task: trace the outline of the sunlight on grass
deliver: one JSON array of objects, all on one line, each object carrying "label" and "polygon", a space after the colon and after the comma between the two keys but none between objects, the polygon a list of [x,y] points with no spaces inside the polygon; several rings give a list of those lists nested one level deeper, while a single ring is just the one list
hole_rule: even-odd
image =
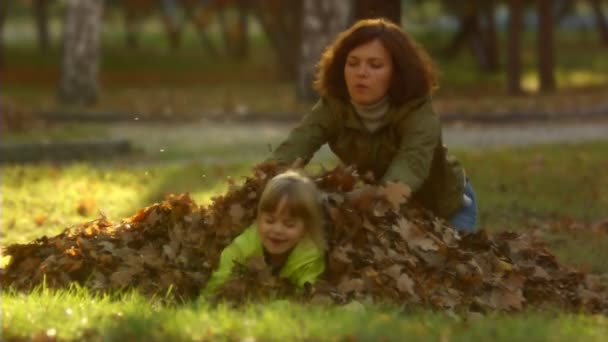
[{"label": "sunlight on grass", "polygon": [[41,287],[27,295],[3,289],[2,314],[3,336],[7,338],[45,336],[67,339],[82,339],[157,341],[176,340],[192,341],[224,339],[233,340],[312,340],[335,341],[344,339],[402,341],[405,335],[410,340],[438,340],[463,341],[491,339],[495,341],[536,340],[569,341],[573,340],[600,341],[604,338],[608,328],[608,321],[605,317],[562,313],[550,311],[540,312],[530,311],[515,315],[491,313],[484,317],[451,316],[445,313],[424,310],[402,311],[395,307],[369,306],[359,305],[335,306],[305,305],[281,300],[258,304],[253,303],[237,309],[221,304],[215,307],[209,306],[204,300],[183,304],[163,304],[162,296],[146,299],[134,292],[111,295],[96,295],[83,288],[75,287],[67,290],[52,291]]},{"label": "sunlight on grass", "polygon": [[560,87],[582,87],[599,85],[608,83],[608,73],[603,73],[595,71],[589,70],[584,70],[580,69],[578,70],[571,70],[567,71],[559,70],[557,73],[557,82]]},{"label": "sunlight on grass", "polygon": [[522,75],[521,84],[522,90],[533,93],[537,92],[539,89],[539,83],[538,76],[536,72],[528,71],[530,72],[526,72]]},{"label": "sunlight on grass", "polygon": [[[570,88],[583,87],[596,86],[608,83],[608,73],[604,73],[591,70],[568,70],[558,69],[555,74],[557,87],[560,88]],[[539,89],[539,84],[538,73],[535,71],[528,71],[523,74],[522,79],[522,89],[527,92],[536,93]]]},{"label": "sunlight on grass", "polygon": [[[432,312],[400,313],[396,309],[368,308],[363,310],[303,305],[282,302],[251,306],[238,310],[222,306],[211,308],[203,301],[181,305],[162,305],[159,299],[149,300],[137,295],[96,297],[84,289],[54,292],[44,291],[26,295],[2,289],[3,336],[35,337],[51,334],[60,338],[92,339],[98,335],[107,340],[202,340],[207,339],[336,340],[352,338],[371,340],[382,338],[401,342],[403,335],[418,340],[445,340],[458,341],[481,340],[510,341],[514,339],[563,341],[578,340],[601,341],[608,331],[606,320],[592,316],[545,312],[510,315],[493,314],[473,321],[452,318],[445,314]],[[67,226],[97,217],[99,208],[115,220],[131,215],[140,208],[163,199],[166,193],[189,192],[198,203],[204,205],[214,196],[224,193],[228,176],[238,182],[248,174],[251,162],[217,165],[194,162],[183,164],[129,164],[122,161],[102,164],[2,166],[2,189],[3,199],[2,244],[29,241],[39,236],[56,234]],[[577,220],[590,221],[606,218],[608,176],[598,171],[608,169],[605,153],[608,141],[581,144],[543,145],[522,148],[504,148],[454,152],[466,166],[480,201],[481,225],[493,231],[508,229],[526,231],[530,219],[551,221],[566,216]],[[608,272],[608,236],[581,232],[550,232],[543,238],[562,263],[594,272]],[[92,209],[77,210],[83,200],[92,199]],[[318,170],[320,164],[314,163],[309,168]]]},{"label": "sunlight on grass", "polygon": [[195,200],[202,204],[206,203],[211,197],[222,193],[227,188],[226,177],[231,176],[238,180],[239,175],[244,175],[248,165],[218,166],[205,166],[197,164],[164,167],[159,165],[133,167],[117,164],[111,167],[102,167],[82,163],[63,166],[46,165],[34,166],[2,166],[3,181],[1,185],[3,198],[2,237],[3,244],[18,242],[26,242],[46,234],[57,234],[64,228],[97,218],[102,213],[113,221],[133,214],[140,208],[161,200],[169,193],[190,192]]}]

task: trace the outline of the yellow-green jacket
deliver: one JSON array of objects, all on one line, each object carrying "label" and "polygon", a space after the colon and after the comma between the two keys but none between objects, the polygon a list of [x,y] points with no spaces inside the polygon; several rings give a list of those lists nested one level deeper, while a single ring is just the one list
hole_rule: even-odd
[{"label": "yellow-green jacket", "polygon": [[442,217],[449,218],[463,205],[464,181],[464,172],[457,160],[447,156],[447,150],[442,143],[440,121],[433,109],[429,98],[414,100],[397,107],[392,105],[385,116],[381,127],[372,133],[366,128],[350,103],[331,98],[322,98],[294,129],[290,133],[288,137],[273,153],[272,158],[282,163],[290,164],[300,156],[306,163],[325,142],[344,164],[356,166],[360,174],[372,171],[376,179],[383,181],[400,181],[408,184],[414,193],[413,197]]},{"label": "yellow-green jacket", "polygon": [[[296,244],[280,271],[279,276],[286,278],[299,287],[303,287],[306,282],[314,283],[319,276],[325,271],[324,254],[310,238],[306,236]],[[235,262],[243,263],[249,258],[253,256],[263,256],[263,246],[257,230],[257,226],[253,225],[247,229],[240,235],[228,246],[222,252],[218,269],[212,275],[205,289],[205,293],[210,294],[231,277],[232,270]]]}]

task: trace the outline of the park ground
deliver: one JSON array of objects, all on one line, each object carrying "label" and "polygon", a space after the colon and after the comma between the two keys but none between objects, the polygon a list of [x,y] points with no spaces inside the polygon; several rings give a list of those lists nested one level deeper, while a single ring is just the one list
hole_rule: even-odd
[{"label": "park ground", "polygon": [[[88,109],[57,106],[55,99],[59,53],[56,48],[41,58],[30,44],[13,44],[6,59],[13,67],[4,73],[3,97],[32,115],[21,131],[3,132],[2,143],[36,142],[41,144],[91,138],[131,140],[134,149],[131,154],[109,159],[95,159],[65,162],[49,161],[26,164],[5,164],[0,166],[2,203],[1,220],[1,245],[27,242],[98,217],[101,213],[117,221],[172,193],[188,192],[202,206],[227,189],[227,178],[238,182],[279,142],[310,104],[294,100],[292,84],[283,80],[268,67],[268,49],[259,49],[248,64],[238,67],[228,62],[207,63],[189,49],[173,54],[144,45],[142,51],[129,53],[110,43],[102,74],[103,97],[97,105]],[[558,83],[562,89],[556,95],[513,97],[502,95],[503,76],[474,73],[475,64],[464,56],[452,62],[441,62],[445,81],[437,96],[436,110],[443,115],[547,112],[565,115],[552,120],[534,121],[517,120],[508,124],[483,124],[454,120],[444,128],[445,142],[465,166],[479,198],[480,227],[492,233],[509,230],[536,234],[563,264],[605,277],[608,273],[608,152],[608,121],[600,118],[589,120],[570,115],[604,107],[608,85],[607,51],[598,49],[593,55],[585,52],[596,36],[575,36],[560,44]],[[135,292],[95,295],[80,287],[55,292],[42,287],[29,294],[2,288],[2,339],[8,341],[104,340],[179,341],[237,340],[332,340],[336,341],[381,340],[467,341],[471,340],[602,341],[608,334],[608,318],[598,315],[531,308],[519,313],[495,312],[484,316],[404,309],[394,305],[383,306],[361,303],[330,307],[287,302],[253,303],[242,308],[210,305],[204,302],[174,303],[161,294],[154,298],[144,298]],[[85,112],[92,115],[123,114],[119,122],[46,122],[36,116],[41,112]],[[525,88],[532,92],[535,87],[532,50],[526,53]],[[325,148],[315,158],[309,168],[330,167],[337,162]],[[248,116],[258,113],[283,113],[292,117],[269,120],[250,120]]]}]

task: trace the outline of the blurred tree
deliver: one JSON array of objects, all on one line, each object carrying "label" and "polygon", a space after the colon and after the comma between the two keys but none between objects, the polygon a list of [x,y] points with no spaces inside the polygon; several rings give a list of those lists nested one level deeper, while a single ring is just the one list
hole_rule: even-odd
[{"label": "blurred tree", "polygon": [[353,12],[355,20],[370,18],[384,17],[401,26],[401,0],[355,0],[354,5]]},{"label": "blurred tree", "polygon": [[38,46],[41,51],[46,51],[49,46],[49,35],[48,22],[49,20],[48,11],[51,0],[33,0],[33,8],[35,20],[38,39]]},{"label": "blurred tree", "polygon": [[465,44],[468,44],[482,70],[493,72],[499,70],[498,36],[497,38],[495,16],[496,4],[496,0],[462,0],[454,1],[443,0],[442,3],[447,10],[458,17],[459,25],[458,29],[450,42],[444,50],[442,54],[449,58],[453,57],[463,48]]},{"label": "blurred tree", "polygon": [[9,1],[1,1],[0,4],[0,69],[4,69],[4,26],[6,15],[9,9]]},{"label": "blurred tree", "polygon": [[591,4],[594,13],[600,36],[604,44],[608,46],[608,24],[604,15],[602,8],[602,0],[589,0]]},{"label": "blurred tree", "polygon": [[317,96],[312,87],[315,69],[315,65],[319,59],[325,47],[343,30],[347,27],[349,21],[350,9],[350,2],[341,0],[304,0],[303,4],[302,21],[302,44],[300,48],[297,81],[297,94],[300,99],[309,100],[314,100]]},{"label": "blurred tree", "polygon": [[169,43],[170,48],[174,50],[178,48],[180,44],[180,24],[178,19],[177,6],[178,8],[177,0],[125,0],[120,2],[124,10],[124,21],[126,33],[126,43],[129,48],[138,48],[138,43],[137,34],[143,18],[149,13],[157,9],[160,9],[162,19]]},{"label": "blurred tree", "polygon": [[508,0],[509,17],[508,22],[507,55],[507,90],[509,94],[517,95],[522,93],[521,80],[522,67],[521,66],[521,33],[523,29],[523,0]]},{"label": "blurred tree", "polygon": [[[218,19],[221,29],[225,48],[227,55],[242,59],[248,56],[248,38],[249,34],[248,29],[248,17],[249,7],[248,1],[244,0],[234,0],[232,1],[224,1],[223,6],[218,6]],[[229,12],[233,12],[231,16]]]},{"label": "blurred tree", "polygon": [[211,56],[215,58],[219,56],[219,51],[207,33],[208,28],[216,11],[217,1],[203,0],[198,1],[199,6],[197,9],[192,2],[186,2],[186,7],[184,12],[187,20],[193,23],[193,25],[199,37],[203,49]]},{"label": "blurred tree", "polygon": [[553,0],[537,0],[537,14],[538,20],[537,37],[538,67],[540,86],[540,91],[546,93],[555,91],[554,62],[554,47],[553,24]]},{"label": "blurred tree", "polygon": [[270,42],[273,46],[276,54],[279,68],[284,78],[291,79],[296,79],[300,52],[301,40],[303,0],[293,0],[289,1],[275,0],[251,0],[250,5],[251,11],[258,20]]},{"label": "blurred tree", "polygon": [[100,54],[100,44],[101,22],[104,0],[66,0],[63,34],[63,55],[59,93],[60,102],[67,104],[88,105],[95,103],[98,95],[98,74]]}]

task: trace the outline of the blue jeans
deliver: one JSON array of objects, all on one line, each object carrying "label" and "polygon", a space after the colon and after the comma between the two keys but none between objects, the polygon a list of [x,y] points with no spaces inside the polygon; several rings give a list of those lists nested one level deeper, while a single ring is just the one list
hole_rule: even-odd
[{"label": "blue jeans", "polygon": [[463,204],[462,208],[458,210],[450,220],[450,224],[457,230],[461,232],[473,232],[476,230],[477,216],[477,203],[475,194],[473,189],[468,179],[467,179],[464,191],[464,193],[471,201],[467,203]]}]

